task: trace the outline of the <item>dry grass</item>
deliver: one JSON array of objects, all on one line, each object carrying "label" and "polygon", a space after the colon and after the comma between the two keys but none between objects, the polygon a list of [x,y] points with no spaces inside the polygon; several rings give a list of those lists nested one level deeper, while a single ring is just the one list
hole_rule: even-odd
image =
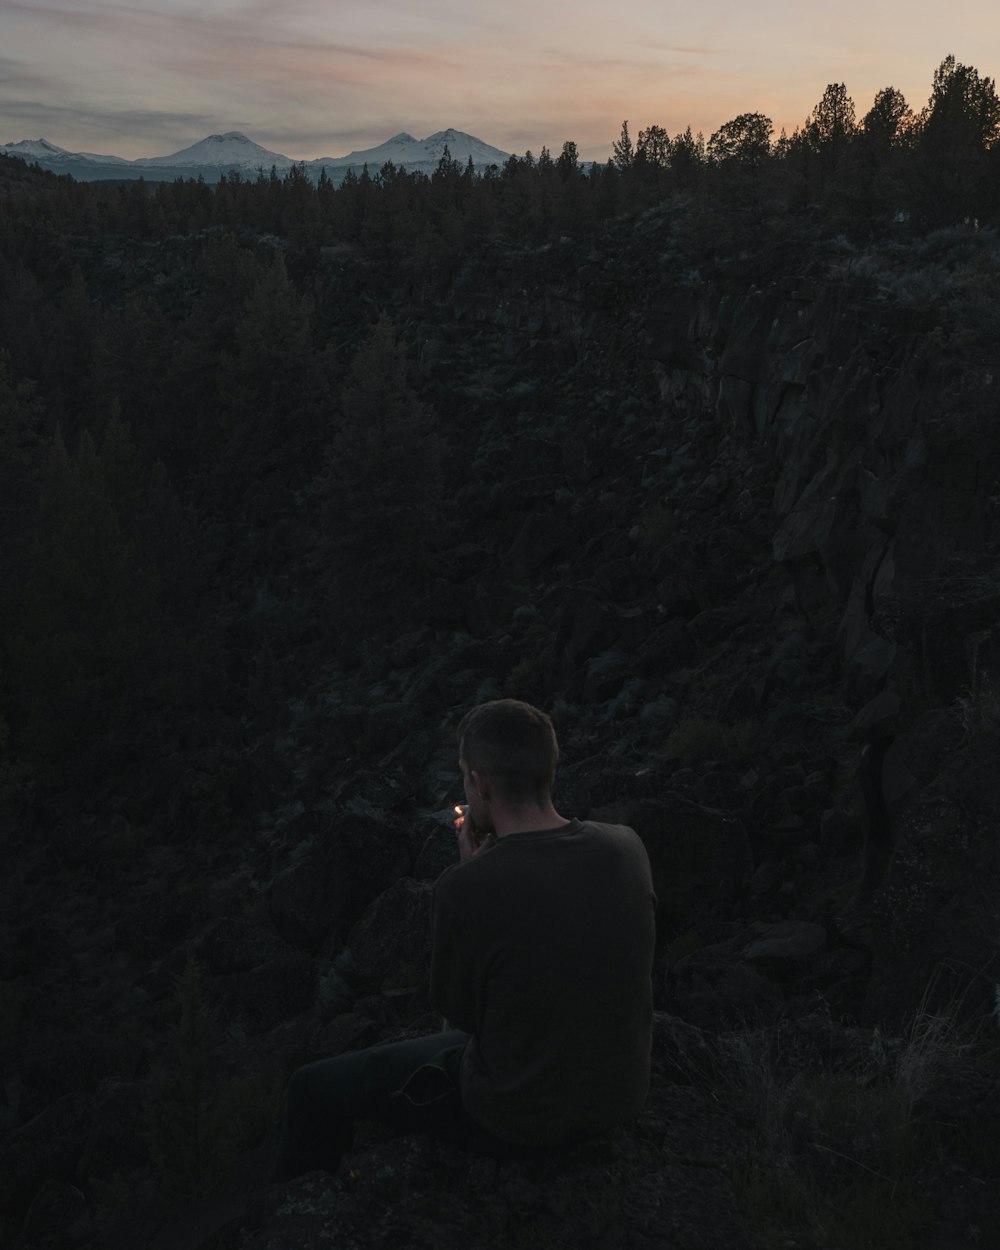
[{"label": "dry grass", "polygon": [[921,1110],[940,1083],[966,1064],[973,1045],[956,1023],[958,1013],[931,1014],[921,1008],[904,1037],[886,1045],[876,1030],[867,1060],[850,1071],[784,1072],[777,1029],[751,1031],[725,1039],[725,1050],[730,1062],[729,1096],[744,1109],[755,1125],[755,1147],[735,1178],[737,1194],[755,1244],[762,1250],[785,1244],[842,1250],[912,1250],[932,1213],[921,1175],[937,1156],[942,1138],[941,1127]]},{"label": "dry grass", "polygon": [[957,699],[956,704],[960,712],[966,742],[979,740],[985,735],[995,735],[1000,733],[1000,696],[989,677],[985,676],[977,684],[976,689]]}]

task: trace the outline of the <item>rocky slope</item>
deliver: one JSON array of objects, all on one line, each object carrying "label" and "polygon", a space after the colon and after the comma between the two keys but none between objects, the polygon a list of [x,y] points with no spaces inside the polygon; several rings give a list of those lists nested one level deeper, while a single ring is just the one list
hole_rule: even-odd
[{"label": "rocky slope", "polygon": [[[289,758],[288,802],[260,811],[239,791],[254,779],[234,770],[231,812],[221,819],[197,804],[197,778],[181,814],[219,829],[210,846],[150,839],[126,819],[97,833],[106,849],[95,865],[79,824],[56,831],[18,863],[16,944],[3,952],[8,1141],[3,1182],[21,1245],[164,1246],[194,1208],[170,1191],[218,1188],[273,1117],[273,1081],[308,1059],[437,1027],[425,994],[430,884],[453,853],[450,828],[433,814],[455,794],[453,727],[470,702],[506,692],[551,706],[564,747],[556,804],[566,811],[633,824],[648,846],[659,896],[655,1084],[645,1115],[607,1140],[542,1162],[495,1164],[435,1143],[365,1134],[336,1182],[314,1175],[228,1208],[217,1201],[175,1244],[195,1244],[212,1222],[226,1225],[209,1244],[267,1250],[313,1245],[706,1247],[773,1244],[868,1245],[842,1212],[856,1208],[882,1245],[935,1247],[1000,1241],[996,1201],[996,1052],[928,1020],[981,1020],[996,985],[998,654],[996,360],[945,317],[916,315],[885,286],[826,278],[692,280],[655,265],[622,306],[621,254],[592,254],[567,283],[557,246],[532,259],[533,280],[497,288],[466,273],[417,330],[425,385],[446,412],[471,412],[470,481],[456,493],[464,525],[415,628],[348,658],[317,653],[317,674],[273,736],[275,753]],[[895,1156],[863,1117],[866,1098],[886,1124],[962,1126],[922,1154]],[[820,1188],[791,1213],[777,1208],[792,1157]],[[580,387],[629,369],[629,386],[591,394],[579,418]],[[168,1109],[179,1087],[190,1095],[183,1139]],[[186,968],[188,1028],[179,1030],[175,980]],[[849,1105],[856,1120],[831,1127],[831,1107]],[[187,1150],[192,1122],[204,1128],[202,1155]],[[190,1093],[201,1063],[212,1079]],[[539,403],[531,377],[551,379]]]}]

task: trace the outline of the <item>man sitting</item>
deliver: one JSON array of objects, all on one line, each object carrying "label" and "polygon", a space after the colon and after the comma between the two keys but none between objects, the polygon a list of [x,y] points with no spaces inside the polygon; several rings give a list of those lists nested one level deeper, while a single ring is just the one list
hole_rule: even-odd
[{"label": "man sitting", "polygon": [[553,806],[551,792],[559,750],[549,716],[523,702],[505,698],[470,710],[458,727],[459,759],[468,807],[457,825],[460,862],[444,871],[434,886],[430,999],[446,1021],[446,1032],[379,1046],[306,1065],[294,1073],[288,1086],[274,1180],[289,1179],[319,1166],[334,1171],[353,1140],[355,1118],[376,1118],[406,1130],[425,1130],[501,1155],[570,1143],[637,1116],[649,1085],[652,1011],[651,987],[655,902],[648,859],[639,837],[630,828],[564,818]]}]

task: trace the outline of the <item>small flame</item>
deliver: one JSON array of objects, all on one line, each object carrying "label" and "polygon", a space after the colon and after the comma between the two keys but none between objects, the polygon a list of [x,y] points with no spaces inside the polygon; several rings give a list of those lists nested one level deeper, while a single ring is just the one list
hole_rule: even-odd
[{"label": "small flame", "polygon": [[460,827],[464,824],[465,818],[465,812],[462,806],[463,805],[455,804],[453,809],[456,814],[456,818],[455,823],[456,827]]}]

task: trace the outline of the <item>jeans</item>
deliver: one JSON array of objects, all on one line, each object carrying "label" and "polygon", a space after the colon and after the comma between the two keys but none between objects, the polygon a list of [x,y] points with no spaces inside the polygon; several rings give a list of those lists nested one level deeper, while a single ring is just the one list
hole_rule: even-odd
[{"label": "jeans", "polygon": [[502,1141],[472,1119],[462,1105],[458,1084],[459,1064],[470,1035],[458,1029],[409,1040],[383,1044],[311,1063],[296,1070],[289,1081],[282,1117],[273,1181],[285,1181],[319,1168],[334,1173],[353,1142],[356,1119],[375,1119],[402,1132],[421,1131],[499,1158],[525,1157],[539,1152]]}]

